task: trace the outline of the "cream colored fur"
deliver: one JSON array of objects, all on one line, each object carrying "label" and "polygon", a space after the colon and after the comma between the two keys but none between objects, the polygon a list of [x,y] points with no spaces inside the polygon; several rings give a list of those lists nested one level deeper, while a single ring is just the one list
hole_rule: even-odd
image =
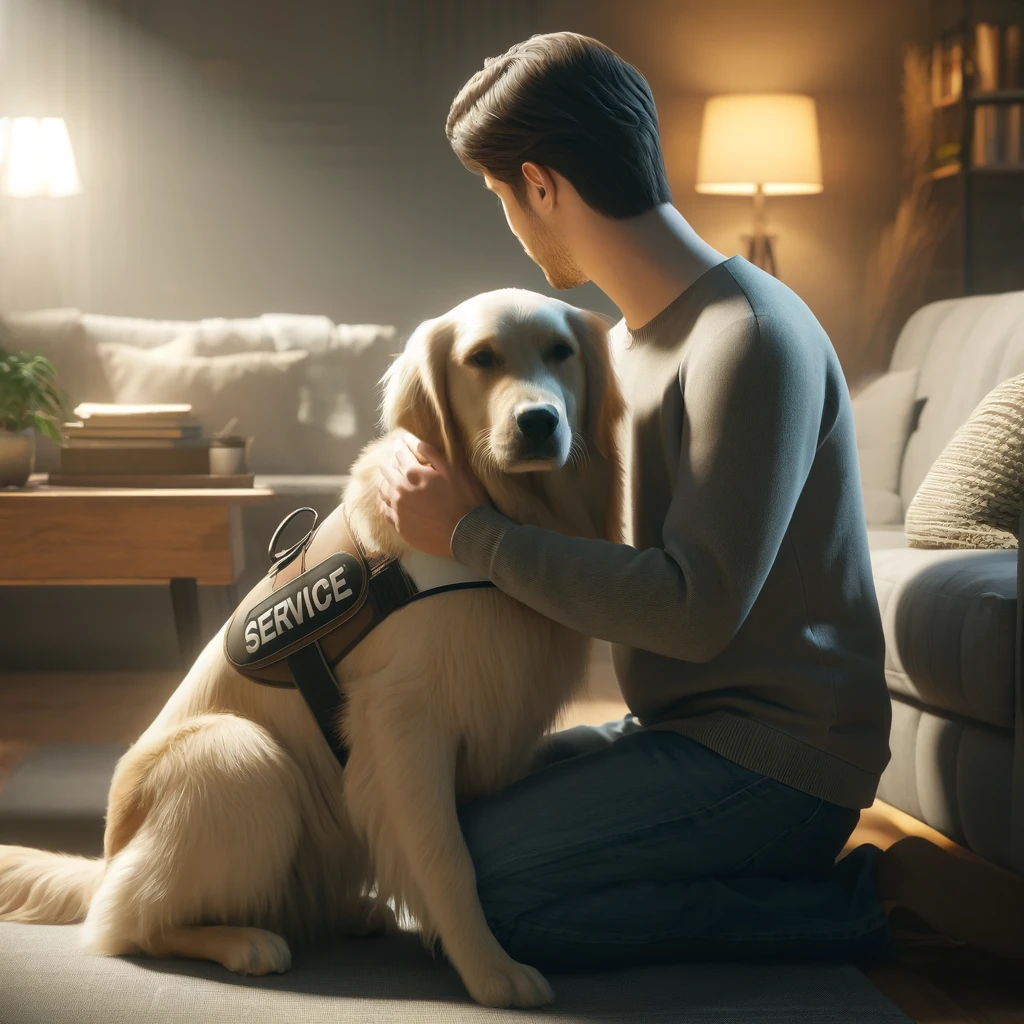
[{"label": "cream colored fur", "polygon": [[[0,920],[58,923],[82,921],[85,949],[102,954],[138,953],[212,959],[235,972],[260,974],[289,968],[290,947],[339,931],[358,934],[395,928],[394,906],[413,917],[428,944],[439,940],[475,1000],[493,1006],[535,1006],[551,1001],[552,992],[540,973],[507,957],[489,930],[476,894],[474,870],[456,817],[456,799],[495,792],[522,775],[539,739],[583,682],[589,641],[495,590],[454,591],[414,603],[386,619],[343,661],[339,671],[349,701],[342,727],[352,753],[345,771],[336,763],[298,692],[255,685],[235,672],[223,655],[223,630],[211,640],[163,711],[119,762],[110,789],[104,858],[95,860],[0,846]],[[615,536],[619,520],[619,464],[611,437],[622,407],[609,365],[605,327],[598,319],[552,299],[512,290],[477,297],[418,330],[386,378],[385,425],[413,430],[450,454],[464,447],[497,508],[516,520],[589,536]],[[554,403],[572,427],[572,457],[563,466],[515,473],[509,410],[522,397]],[[401,555],[406,548],[377,508],[378,467],[391,458],[388,437],[369,445],[354,465],[345,497],[352,527],[367,547]],[[482,375],[462,357],[484,337],[502,353],[500,367]],[[547,356],[553,334],[575,339],[576,354],[563,365]]]}]

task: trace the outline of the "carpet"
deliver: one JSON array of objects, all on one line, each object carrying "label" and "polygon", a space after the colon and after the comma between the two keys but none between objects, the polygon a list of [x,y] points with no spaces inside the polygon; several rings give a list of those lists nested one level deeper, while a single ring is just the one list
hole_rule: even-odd
[{"label": "carpet", "polygon": [[[441,959],[432,958],[413,935],[344,941],[299,953],[290,972],[258,979],[236,977],[217,965],[204,962],[88,957],[77,949],[78,926],[43,926],[0,923],[0,1024],[165,1024],[243,1022],[247,1024],[306,1024],[414,1020],[432,1024],[451,1024],[524,1019],[524,1011],[488,1011],[470,1002],[455,972]],[[557,1002],[549,1009],[529,1012],[545,1021],[656,1024],[908,1024],[908,1019],[851,964],[765,962],[679,964],[582,975],[550,975]],[[11,769],[0,789],[0,842],[97,853],[101,848],[103,811],[110,774],[123,747],[54,745],[26,749]]]}]

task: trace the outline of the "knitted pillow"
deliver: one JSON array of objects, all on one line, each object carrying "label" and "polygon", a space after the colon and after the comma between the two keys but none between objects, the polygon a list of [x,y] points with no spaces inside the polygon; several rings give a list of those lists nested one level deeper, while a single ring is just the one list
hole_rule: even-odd
[{"label": "knitted pillow", "polygon": [[907,509],[905,529],[909,546],[923,548],[1016,548],[1020,514],[1024,503],[1024,373],[999,384],[980,403],[967,421],[959,428],[932,467]]}]

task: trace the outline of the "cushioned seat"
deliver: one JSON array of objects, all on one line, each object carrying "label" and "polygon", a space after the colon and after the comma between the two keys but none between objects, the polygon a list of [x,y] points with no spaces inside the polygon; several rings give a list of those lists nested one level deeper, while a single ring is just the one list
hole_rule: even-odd
[{"label": "cushioned seat", "polygon": [[957,552],[901,548],[872,551],[872,567],[886,638],[886,674],[890,691],[931,707],[998,728],[1013,730],[1015,709],[1014,686],[1016,622],[1016,551]]},{"label": "cushioned seat", "polygon": [[1012,841],[1014,808],[1013,793],[1014,733],[928,708],[894,694],[892,700],[891,761],[882,778],[877,796],[921,820],[991,862],[1010,868],[1015,866]]},{"label": "cushioned seat", "polygon": [[907,544],[904,530],[902,524],[897,526],[879,526],[873,527],[869,526],[868,531],[869,546],[872,551],[893,548],[905,548]]}]

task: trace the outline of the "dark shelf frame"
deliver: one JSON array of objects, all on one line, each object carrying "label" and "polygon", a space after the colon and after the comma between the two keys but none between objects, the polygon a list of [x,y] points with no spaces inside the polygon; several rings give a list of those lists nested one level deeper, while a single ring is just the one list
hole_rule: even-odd
[{"label": "dark shelf frame", "polygon": [[[941,9],[950,10],[950,4],[941,0],[932,0],[932,29],[930,42],[955,41],[960,43],[962,52],[961,89],[958,97],[934,107],[934,112],[959,107],[961,124],[960,159],[957,171],[937,169],[931,175],[936,180],[955,178],[959,192],[961,273],[962,288],[965,295],[973,295],[978,284],[972,230],[975,223],[975,199],[973,183],[976,176],[1024,174],[1024,165],[1003,165],[973,166],[974,110],[979,106],[1024,103],[1024,89],[1008,89],[975,91],[975,65],[976,25],[986,20],[977,14],[980,5],[973,0],[961,0],[957,17],[942,24]],[[1017,21],[1024,29],[1024,0],[1010,0],[1002,6],[1018,11]]]}]

